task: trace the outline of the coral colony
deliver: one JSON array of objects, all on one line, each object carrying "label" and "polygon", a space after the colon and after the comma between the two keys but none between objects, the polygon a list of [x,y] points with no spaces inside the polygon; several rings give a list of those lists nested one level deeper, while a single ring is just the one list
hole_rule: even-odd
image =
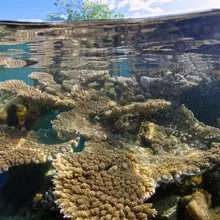
[{"label": "coral colony", "polygon": [[[102,72],[94,76],[91,74],[73,75],[71,83],[74,90],[70,92],[66,92],[62,85],[56,84],[51,75],[42,72],[38,73],[34,72],[29,75],[36,83],[37,87],[31,87],[18,80],[11,80],[0,83],[0,90],[14,95],[13,102],[25,106],[29,111],[24,119],[23,126],[27,123],[34,108],[40,111],[47,109],[65,109],[65,111],[59,114],[52,122],[53,127],[57,132],[63,143],[50,145],[40,143],[31,131],[19,129],[19,123],[14,126],[1,126],[1,149],[0,154],[1,172],[5,172],[11,167],[15,166],[51,162],[56,171],[53,176],[55,202],[59,207],[64,216],[73,219],[147,219],[156,215],[156,211],[147,200],[155,193],[156,188],[163,184],[179,183],[184,177],[198,175],[219,164],[220,160],[220,129],[201,124],[183,104],[179,107],[173,107],[171,103],[162,99],[149,99],[144,102],[132,102],[122,105],[112,100],[104,94],[103,88],[91,89],[87,83],[102,81],[103,86],[113,81]],[[78,146],[80,136],[85,139],[83,152],[74,153],[74,149]],[[62,75],[65,79],[66,72]],[[189,202],[195,198],[191,197]]]}]

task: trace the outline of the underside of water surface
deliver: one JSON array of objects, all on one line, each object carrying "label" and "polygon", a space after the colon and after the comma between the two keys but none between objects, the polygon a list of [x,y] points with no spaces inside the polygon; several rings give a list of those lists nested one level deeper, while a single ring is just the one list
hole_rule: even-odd
[{"label": "underside of water surface", "polygon": [[220,219],[220,9],[204,12],[151,19],[62,23],[36,23],[0,22],[0,187],[0,220],[60,220],[65,218],[72,219],[109,219],[201,220],[213,220]]}]

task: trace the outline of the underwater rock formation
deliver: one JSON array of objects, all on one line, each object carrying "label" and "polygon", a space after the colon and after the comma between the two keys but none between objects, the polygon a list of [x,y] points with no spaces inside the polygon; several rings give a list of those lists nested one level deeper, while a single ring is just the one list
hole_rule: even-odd
[{"label": "underwater rock formation", "polygon": [[169,155],[161,155],[158,159],[158,155],[151,155],[146,153],[141,155],[137,151],[136,158],[139,164],[141,172],[146,173],[150,177],[154,178],[158,182],[163,182],[168,183],[174,181],[180,181],[182,176],[193,175],[198,175],[205,171],[214,167],[218,165],[220,161],[220,144],[213,144],[212,148],[207,151],[196,150],[192,150],[183,156],[178,156],[172,155],[172,157]]},{"label": "underwater rock formation", "polygon": [[171,107],[165,111],[147,121],[142,123],[140,128],[139,135],[141,139],[143,146],[149,147],[154,150],[155,153],[159,154],[163,154],[167,152],[171,152],[174,154],[183,154],[194,148],[199,149],[208,149],[213,142],[220,142],[220,129],[213,127],[205,125],[197,120],[194,116],[192,112],[183,105],[177,108]]},{"label": "underwater rock formation", "polygon": [[218,166],[209,172],[206,172],[203,176],[203,183],[204,187],[203,188],[209,192],[211,196],[211,200],[212,206],[213,207],[219,206],[220,202],[220,167]]},{"label": "underwater rock formation", "polygon": [[[191,60],[190,55],[186,55],[187,57],[185,61],[184,58],[175,58],[181,60],[180,63],[182,64],[177,64],[177,67],[170,69],[158,69],[154,71],[147,72],[135,70],[137,76],[137,80],[139,84],[143,91],[143,95],[147,98],[163,98],[167,100],[171,101],[178,105],[180,102],[182,95],[189,90],[190,90],[205,82],[209,83],[215,80],[215,77],[212,77],[211,73],[213,70],[203,65],[195,67]],[[193,58],[195,59],[196,54]]]},{"label": "underwater rock formation", "polygon": [[220,127],[220,104],[219,106],[220,100],[219,80],[219,76],[216,72],[216,80],[213,81],[208,83],[200,83],[200,85],[194,88],[192,88],[183,93],[181,99],[181,103],[185,104],[187,108],[191,109],[195,114],[196,118],[206,124],[211,126]]},{"label": "underwater rock formation", "polygon": [[188,148],[188,144],[181,140],[181,137],[177,137],[170,132],[170,128],[166,128],[166,127],[155,124],[151,122],[143,122],[140,129],[140,134],[139,132],[140,139],[144,146],[150,147],[154,152],[155,153],[159,155],[161,154],[165,154],[167,152],[172,152],[176,154],[178,153],[183,154],[184,154],[184,148],[186,153],[187,152],[189,147]]},{"label": "underwater rock formation", "polygon": [[212,215],[209,209],[211,202],[210,195],[205,191],[197,191],[191,195],[187,196],[180,200],[180,205],[178,206],[182,206],[182,209],[180,213],[179,212],[180,218],[181,219],[185,219],[204,220],[213,220]]}]

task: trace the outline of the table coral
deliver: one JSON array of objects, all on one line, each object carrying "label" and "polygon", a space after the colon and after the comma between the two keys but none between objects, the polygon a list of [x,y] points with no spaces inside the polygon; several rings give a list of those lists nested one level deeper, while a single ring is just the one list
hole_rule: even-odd
[{"label": "table coral", "polygon": [[75,154],[59,154],[53,163],[59,174],[54,177],[56,201],[65,217],[81,219],[145,219],[156,214],[156,211],[150,206],[152,205],[144,202],[149,196],[153,188],[153,186],[150,179],[144,179],[136,173],[129,157],[125,153],[118,151],[100,150],[96,152],[83,152]]},{"label": "table coral", "polygon": [[106,140],[107,136],[106,135],[99,125],[94,123],[90,123],[87,119],[75,113],[75,109],[73,109],[73,110],[59,114],[56,119],[52,122],[53,124],[53,128],[58,131],[60,135],[67,138],[68,137],[72,138],[78,136],[82,136],[87,140],[91,139],[100,140],[98,141]]},{"label": "table coral", "polygon": [[[191,111],[183,105],[178,107],[172,106],[170,102],[162,99],[150,99],[144,102],[131,103],[126,105],[122,105],[107,98],[100,92],[94,89],[84,90],[79,88],[69,93],[68,99],[74,99],[74,108],[69,111],[60,113],[52,123],[54,129],[58,132],[58,136],[67,142],[52,145],[39,143],[36,136],[18,131],[11,135],[6,128],[2,130],[2,142],[11,148],[6,147],[0,153],[0,163],[3,172],[12,166],[31,163],[44,163],[52,160],[57,172],[54,178],[56,201],[65,217],[84,219],[148,219],[157,213],[147,201],[155,192],[156,188],[161,184],[168,184],[174,182],[180,182],[184,176],[196,176],[220,164],[220,129],[207,126],[197,120]],[[41,99],[46,99],[45,104],[51,107],[56,106],[56,102],[66,102],[58,97],[42,92],[19,81],[7,81],[0,84],[0,89],[9,91],[28,101],[41,104],[45,103],[33,96],[39,95]],[[72,153],[78,142],[80,136],[85,140],[83,152]],[[29,91],[27,96],[23,91]],[[50,81],[52,77],[48,76]]]},{"label": "table coral", "polygon": [[0,66],[3,66],[7,68],[20,68],[26,66],[26,62],[23,60],[18,60],[18,59],[16,60],[10,57],[3,57],[1,58],[0,59]]},{"label": "table coral", "polygon": [[33,80],[41,84],[45,83],[48,84],[54,84],[56,83],[53,78],[53,76],[47,73],[43,72],[32,72],[28,77]]},{"label": "table coral", "polygon": [[118,106],[114,108],[111,110],[105,112],[105,117],[107,117],[118,118],[127,114],[132,115],[144,115],[146,116],[154,113],[162,109],[169,107],[171,104],[171,103],[162,99],[158,99],[152,100],[154,99],[150,99],[145,102],[141,103],[133,103],[128,105],[122,106]]},{"label": "table coral", "polygon": [[72,100],[67,99],[62,101],[59,97],[51,95],[45,92],[41,92],[41,91],[35,88],[28,85],[21,81],[17,80],[9,80],[0,83],[0,90],[6,91],[11,93],[23,99],[32,103],[37,104],[42,106],[43,105],[47,107],[57,108],[72,107],[74,106],[74,101]]},{"label": "table coral", "polygon": [[105,81],[110,78],[105,76],[108,75],[108,71],[104,70],[106,71],[100,70],[101,71],[93,70],[89,70],[83,69],[85,70],[75,70],[61,71],[59,77],[62,79],[70,80],[72,85],[74,86],[75,85],[83,86],[83,84],[95,81],[101,81],[103,80]]},{"label": "table coral", "polygon": [[66,98],[64,94],[62,93],[61,89],[61,85],[55,82],[53,76],[47,73],[43,72],[32,72],[28,77],[33,80],[36,84],[37,87],[42,91],[44,91],[48,93],[53,95],[57,95],[59,98],[64,99]]},{"label": "table coral", "polygon": [[27,137],[27,132],[23,132],[19,130],[12,127],[0,126],[0,143],[1,141],[0,148],[0,173],[7,170],[11,167],[21,165],[28,164],[32,164],[44,163],[49,160],[49,161],[55,157],[57,153],[63,152],[73,152],[73,140],[64,143],[51,145],[41,144],[37,142],[32,141],[28,135]]}]

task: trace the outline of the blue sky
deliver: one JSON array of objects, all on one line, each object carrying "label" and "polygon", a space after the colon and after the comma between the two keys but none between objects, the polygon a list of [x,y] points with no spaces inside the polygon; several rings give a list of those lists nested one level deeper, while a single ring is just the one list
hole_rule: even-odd
[{"label": "blue sky", "polygon": [[[173,14],[189,12],[200,10],[205,10],[213,8],[220,8],[220,0],[98,0],[107,4],[112,8],[126,15],[126,17],[130,17],[134,18],[145,17],[157,16],[169,14]],[[0,20],[25,20],[38,21],[46,19],[47,13],[53,12],[57,12],[57,9],[54,5],[55,0],[1,0],[0,6],[1,10],[0,16]]]}]

